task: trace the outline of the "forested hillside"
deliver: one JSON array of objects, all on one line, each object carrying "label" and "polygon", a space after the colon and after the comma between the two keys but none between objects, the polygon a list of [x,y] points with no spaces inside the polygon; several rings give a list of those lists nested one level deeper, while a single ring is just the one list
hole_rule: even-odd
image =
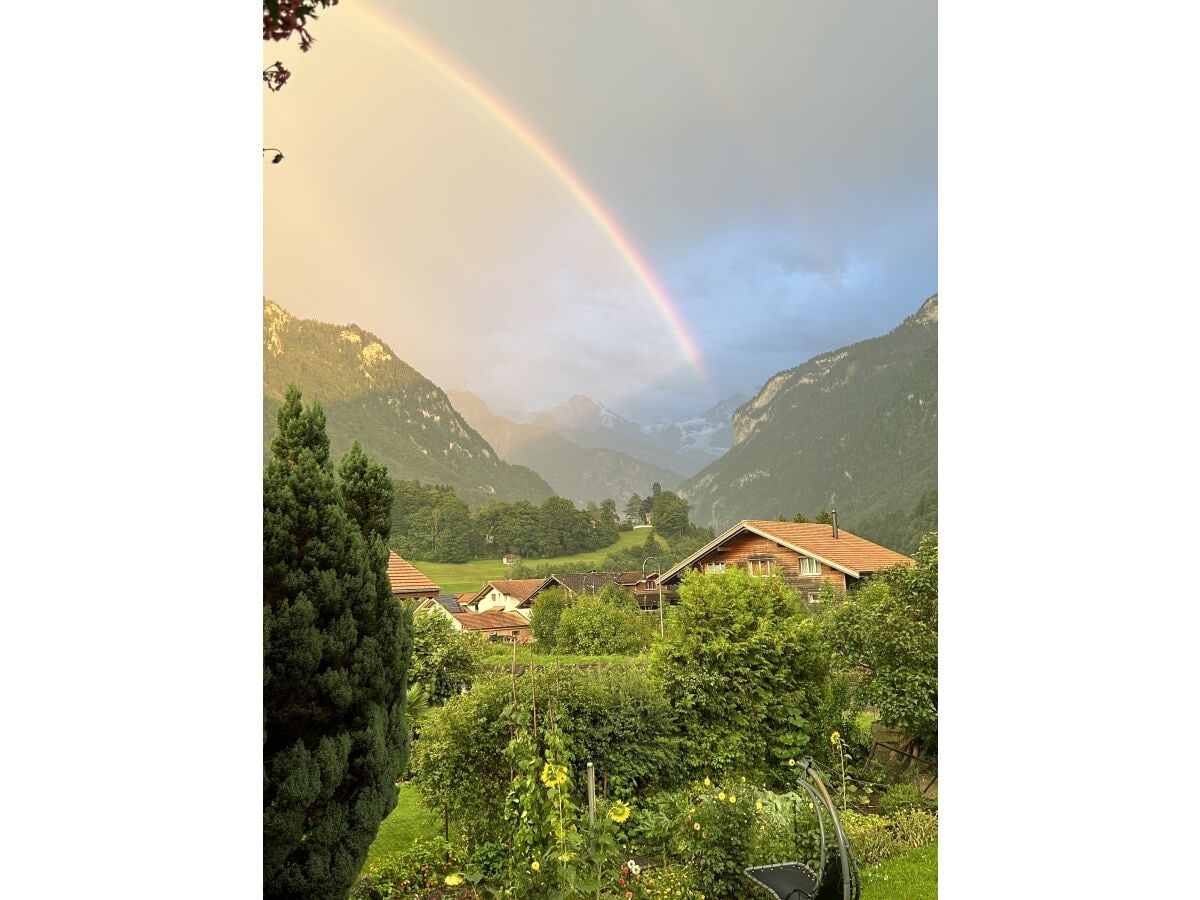
[{"label": "forested hillside", "polygon": [[721,530],[741,518],[791,516],[795,511],[836,507],[844,525],[879,520],[894,512],[912,510],[937,484],[937,334],[938,304],[936,294],[892,332],[821,355],[772,377],[757,395],[734,414],[734,445],[729,452],[680,486],[679,491],[691,503],[693,520]]},{"label": "forested hillside", "polygon": [[370,457],[388,467],[390,477],[450,485],[472,508],[494,501],[523,499],[539,503],[555,491],[531,469],[505,463],[454,408],[442,390],[396,356],[378,337],[354,325],[343,326],[297,319],[273,302],[264,301],[263,333],[264,349],[264,453],[274,432],[276,412],[290,383],[301,389],[306,404],[319,400],[325,411],[334,458],[340,457],[356,439]]}]

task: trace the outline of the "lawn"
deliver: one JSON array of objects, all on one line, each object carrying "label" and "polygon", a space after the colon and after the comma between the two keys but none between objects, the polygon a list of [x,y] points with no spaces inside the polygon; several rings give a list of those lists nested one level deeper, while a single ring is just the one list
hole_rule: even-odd
[{"label": "lawn", "polygon": [[877,865],[865,867],[860,871],[863,887],[861,900],[933,900],[937,895],[937,843],[922,848],[909,851],[892,857]]},{"label": "lawn", "polygon": [[405,850],[418,840],[438,835],[440,829],[437,817],[426,810],[413,786],[406,783],[400,787],[397,804],[393,811],[381,824],[375,840],[369,850],[364,868],[377,858],[390,853]]},{"label": "lawn", "polygon": [[[443,592],[458,593],[480,589],[487,581],[508,578],[508,568],[498,559],[487,559],[458,563],[446,563],[412,560],[413,565],[437,584]],[[536,567],[590,562],[598,566],[607,554],[643,544],[648,530],[639,529],[620,532],[617,542],[601,549],[572,555],[538,559],[532,558],[520,560],[525,565]]]}]

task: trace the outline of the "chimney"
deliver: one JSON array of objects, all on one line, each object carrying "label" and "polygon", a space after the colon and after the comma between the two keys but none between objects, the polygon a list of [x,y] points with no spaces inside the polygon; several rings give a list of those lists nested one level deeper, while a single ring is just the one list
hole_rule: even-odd
[{"label": "chimney", "polygon": [[839,535],[837,520],[837,509],[831,509],[832,521],[832,535],[834,539],[838,539]]}]

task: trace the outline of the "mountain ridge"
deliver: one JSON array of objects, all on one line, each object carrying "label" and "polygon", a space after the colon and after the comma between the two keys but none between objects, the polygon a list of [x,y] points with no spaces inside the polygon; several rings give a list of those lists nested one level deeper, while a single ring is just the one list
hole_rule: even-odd
[{"label": "mountain ridge", "polygon": [[740,519],[814,513],[821,508],[837,505],[846,526],[913,506],[937,485],[937,344],[938,294],[933,295],[891,332],[823,353],[769,378],[757,394],[733,412],[733,444],[728,452],[681,484],[678,491],[692,504],[694,521],[719,529]]},{"label": "mountain ridge", "polygon": [[338,325],[294,317],[276,302],[264,298],[263,333],[264,453],[275,430],[274,416],[289,384],[299,386],[305,403],[320,401],[325,411],[332,453],[340,457],[355,439],[373,459],[388,466],[390,478],[448,484],[473,508],[491,501],[526,499],[538,503],[555,491],[532,469],[507,464],[453,406],[443,390],[398,357],[379,337],[354,324]]}]

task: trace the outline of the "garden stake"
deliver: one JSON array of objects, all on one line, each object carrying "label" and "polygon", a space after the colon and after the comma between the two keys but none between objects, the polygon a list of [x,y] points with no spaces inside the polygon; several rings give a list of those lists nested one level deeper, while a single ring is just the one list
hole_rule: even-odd
[{"label": "garden stake", "polygon": [[593,761],[588,761],[587,766],[588,798],[589,814],[589,835],[591,849],[594,853],[595,847],[594,825],[595,823],[595,775]]}]

